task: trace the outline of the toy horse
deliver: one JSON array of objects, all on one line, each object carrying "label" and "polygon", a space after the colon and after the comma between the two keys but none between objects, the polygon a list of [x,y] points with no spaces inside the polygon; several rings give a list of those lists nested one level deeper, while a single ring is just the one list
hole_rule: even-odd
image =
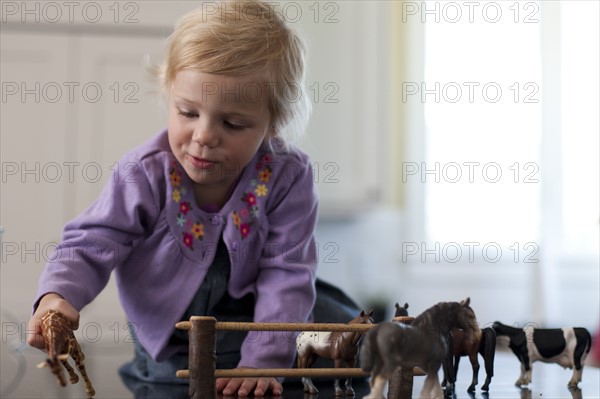
[{"label": "toy horse", "polygon": [[407,310],[409,306],[408,303],[405,303],[403,307],[400,307],[399,303],[396,303],[395,306],[395,312],[394,317],[404,317],[408,316],[408,312]]},{"label": "toy horse", "polygon": [[383,390],[386,382],[398,367],[409,368],[418,367],[424,370],[427,375],[419,398],[433,398],[442,399],[444,395],[438,379],[438,371],[446,357],[447,349],[447,344],[446,340],[452,328],[463,328],[469,340],[476,340],[481,334],[475,314],[469,306],[470,299],[460,302],[441,302],[430,308],[415,318],[410,325],[391,322],[383,322],[375,326],[366,334],[360,350],[361,368],[365,371],[371,373],[371,393],[365,398],[383,398]]},{"label": "toy horse", "polygon": [[591,348],[591,335],[587,329],[579,327],[567,327],[560,329],[544,329],[527,326],[521,329],[505,325],[497,321],[492,325],[498,337],[504,337],[508,338],[510,348],[518,358],[521,364],[521,374],[514,385],[521,386],[528,385],[531,381],[531,375],[532,363],[538,360],[547,363],[556,363],[565,368],[573,368],[573,374],[567,386],[572,389],[577,388],[581,378],[585,360]]},{"label": "toy horse", "polygon": [[62,364],[69,374],[71,384],[77,383],[79,379],[72,367],[69,365],[67,359],[71,356],[75,362],[77,367],[85,382],[87,398],[91,398],[95,395],[95,391],[88,376],[83,362],[85,357],[73,333],[73,327],[70,321],[66,319],[62,313],[49,309],[42,319],[42,335],[45,341],[46,350],[48,351],[48,357],[45,362],[40,363],[37,367],[49,367],[61,386],[66,386],[66,382],[63,370],[60,364]]},{"label": "toy horse", "polygon": [[442,385],[446,387],[446,394],[450,393],[454,390],[454,386],[461,356],[468,356],[472,366],[473,374],[471,385],[467,389],[468,392],[474,392],[478,381],[479,362],[478,361],[478,352],[483,357],[486,371],[486,379],[484,385],[481,386],[482,391],[488,391],[491,380],[493,376],[493,364],[495,355],[496,341],[496,334],[493,328],[488,327],[481,330],[482,332],[480,339],[473,341],[468,341],[464,332],[462,329],[452,329],[448,340],[448,356],[444,365],[444,377]]},{"label": "toy horse", "polygon": [[[360,332],[318,332],[306,331],[299,334],[296,341],[296,345],[298,354],[298,368],[310,368],[319,357],[330,359],[334,361],[335,368],[341,368],[343,361],[348,368],[354,368],[358,353],[359,343],[364,333]],[[351,378],[347,378],[345,384],[345,392],[341,389],[339,379],[336,378],[334,384],[336,396],[354,395],[351,383]],[[359,316],[350,321],[348,324],[373,324],[372,314],[372,310],[367,314],[362,310]],[[311,379],[303,377],[302,381],[304,388],[304,392],[311,394],[317,394],[318,392]]]}]

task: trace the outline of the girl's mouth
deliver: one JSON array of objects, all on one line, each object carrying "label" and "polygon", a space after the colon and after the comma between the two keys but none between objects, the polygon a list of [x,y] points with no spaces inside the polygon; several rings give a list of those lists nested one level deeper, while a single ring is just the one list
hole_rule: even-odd
[{"label": "girl's mouth", "polygon": [[198,158],[188,154],[188,158],[189,160],[195,168],[201,169],[205,170],[214,167],[216,163],[210,160],[202,158]]}]

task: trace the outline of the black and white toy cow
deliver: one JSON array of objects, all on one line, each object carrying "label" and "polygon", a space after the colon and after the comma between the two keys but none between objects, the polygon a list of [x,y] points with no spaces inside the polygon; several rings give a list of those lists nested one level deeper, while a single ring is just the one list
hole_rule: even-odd
[{"label": "black and white toy cow", "polygon": [[528,385],[531,381],[531,369],[533,361],[541,361],[547,363],[556,363],[565,368],[574,369],[572,377],[568,384],[569,388],[576,388],[581,379],[584,363],[591,347],[591,336],[588,329],[568,327],[560,329],[541,329],[530,326],[521,329],[505,325],[499,322],[494,322],[493,327],[498,337],[508,337],[510,348],[520,361],[521,365],[521,373],[515,384],[516,386]]}]

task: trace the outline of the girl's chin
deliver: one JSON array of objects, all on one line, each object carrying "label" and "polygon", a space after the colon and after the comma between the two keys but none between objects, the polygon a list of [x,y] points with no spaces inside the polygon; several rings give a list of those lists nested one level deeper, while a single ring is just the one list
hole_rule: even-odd
[{"label": "girl's chin", "polygon": [[228,187],[231,183],[231,179],[228,179],[220,174],[214,170],[212,171],[195,171],[191,173],[188,172],[188,176],[193,183],[201,185],[213,185],[216,187],[223,185]]}]

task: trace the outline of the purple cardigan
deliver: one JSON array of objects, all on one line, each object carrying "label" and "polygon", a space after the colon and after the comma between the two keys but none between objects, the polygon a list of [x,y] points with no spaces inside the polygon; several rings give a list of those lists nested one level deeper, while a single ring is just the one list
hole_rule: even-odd
[{"label": "purple cardigan", "polygon": [[[36,305],[43,294],[53,292],[60,294],[79,311],[92,301],[108,282],[110,274],[114,268],[121,302],[129,321],[134,325],[139,341],[158,362],[167,358],[177,350],[167,345],[175,326],[192,300],[213,260],[221,233],[228,249],[231,262],[231,275],[227,290],[232,297],[239,298],[250,292],[255,296],[255,322],[303,322],[308,319],[315,299],[314,285],[317,262],[317,253],[314,238],[317,210],[317,200],[309,158],[297,148],[283,154],[274,155],[263,147],[242,171],[240,179],[226,204],[216,213],[205,212],[196,205],[190,179],[170,151],[166,130],[152,139],[125,155],[98,199],[84,212],[65,226],[62,242],[41,274]],[[253,333],[242,345],[240,366],[266,368],[291,366],[295,355],[295,342],[287,333],[263,334],[259,338]]]}]

